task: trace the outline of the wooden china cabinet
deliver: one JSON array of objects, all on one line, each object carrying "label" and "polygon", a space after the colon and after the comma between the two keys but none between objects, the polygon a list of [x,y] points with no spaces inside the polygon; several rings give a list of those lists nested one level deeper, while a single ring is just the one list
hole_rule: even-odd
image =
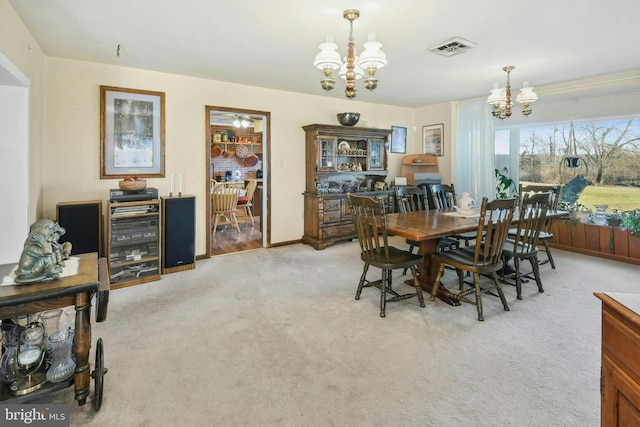
[{"label": "wooden china cabinet", "polygon": [[387,156],[385,145],[391,131],[387,129],[381,129],[314,124],[303,126],[306,136],[306,185],[304,195],[304,235],[301,241],[318,249],[323,249],[337,241],[348,240],[356,237],[347,200],[347,193],[357,193],[361,195],[382,196],[390,200],[391,191],[381,190],[387,175]]},{"label": "wooden china cabinet", "polygon": [[594,293],[602,302],[602,324],[601,407],[601,426],[640,426],[640,356],[640,294],[606,293]]}]

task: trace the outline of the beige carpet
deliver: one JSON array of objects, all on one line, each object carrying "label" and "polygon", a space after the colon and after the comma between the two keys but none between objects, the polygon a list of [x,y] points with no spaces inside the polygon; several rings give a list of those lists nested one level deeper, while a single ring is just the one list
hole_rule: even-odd
[{"label": "beige carpet", "polygon": [[[533,281],[523,286],[523,301],[516,300],[514,287],[504,287],[512,311],[504,312],[498,298],[484,295],[485,322],[478,322],[474,305],[451,307],[437,300],[419,308],[416,298],[388,305],[386,319],[379,318],[379,291],[366,288],[360,301],[353,300],[361,268],[357,243],[347,242],[318,252],[305,244],[259,250],[198,261],[196,270],[163,276],[162,280],[111,292],[107,322],[93,325],[93,343],[99,336],[104,339],[106,374],[103,407],[96,414],[89,403],[79,408],[70,388],[53,394],[50,402],[71,404],[71,425],[124,426],[599,426],[600,324],[600,301],[593,296],[594,291],[636,292],[640,267],[554,250],[558,270],[544,264],[541,269],[545,293],[539,294]],[[403,281],[397,272],[395,283]]]}]

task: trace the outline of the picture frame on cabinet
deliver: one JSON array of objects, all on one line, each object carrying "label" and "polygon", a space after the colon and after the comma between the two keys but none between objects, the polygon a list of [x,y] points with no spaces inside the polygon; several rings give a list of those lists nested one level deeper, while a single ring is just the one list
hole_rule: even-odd
[{"label": "picture frame on cabinet", "polygon": [[435,124],[433,125],[423,126],[423,154],[430,154],[436,156],[443,156],[444,152],[444,124]]},{"label": "picture frame on cabinet", "polygon": [[165,177],[165,93],[161,92],[104,86],[100,86],[100,133],[101,179],[123,178],[132,176],[139,177]]},{"label": "picture frame on cabinet", "polygon": [[390,150],[391,153],[406,153],[407,135],[407,127],[392,126]]}]

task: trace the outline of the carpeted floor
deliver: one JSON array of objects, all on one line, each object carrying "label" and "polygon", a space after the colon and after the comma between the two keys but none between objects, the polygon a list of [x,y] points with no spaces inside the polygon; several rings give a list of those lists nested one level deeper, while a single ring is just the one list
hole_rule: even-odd
[{"label": "carpeted floor", "polygon": [[[554,250],[558,270],[552,270],[548,264],[541,267],[545,293],[539,294],[533,281],[523,286],[523,301],[516,300],[514,287],[504,286],[511,312],[504,312],[498,298],[484,294],[485,322],[478,322],[474,305],[451,307],[437,300],[419,308],[416,298],[387,305],[387,318],[379,318],[379,290],[367,287],[359,301],[353,299],[362,266],[357,243],[347,242],[319,252],[306,245],[293,245],[216,257],[198,262],[195,270],[163,276],[161,280],[111,292],[107,322],[93,324],[93,343],[99,336],[104,339],[106,374],[102,409],[96,414],[89,403],[79,408],[70,388],[51,395],[50,403],[70,403],[71,425],[131,426],[598,426],[600,414],[600,301],[593,296],[594,291],[636,292],[640,267]],[[455,275],[447,272],[449,283],[455,284]],[[401,283],[400,270],[394,275],[395,283]]]}]

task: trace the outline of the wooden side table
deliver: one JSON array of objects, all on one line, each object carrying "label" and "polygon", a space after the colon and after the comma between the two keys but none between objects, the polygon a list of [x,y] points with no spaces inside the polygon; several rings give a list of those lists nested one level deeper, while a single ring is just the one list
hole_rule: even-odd
[{"label": "wooden side table", "polygon": [[[97,259],[97,253],[79,254],[78,271],[75,275],[39,283],[8,286],[0,286],[0,319],[10,319],[20,315],[27,315],[39,312],[74,305],[76,310],[74,344],[76,359],[76,366],[73,378],[61,383],[54,384],[48,383],[41,389],[21,396],[12,396],[8,385],[3,385],[0,389],[0,402],[9,403],[17,403],[31,400],[46,393],[73,385],[75,390],[75,398],[80,406],[84,405],[89,394],[91,374],[89,359],[89,352],[91,345],[91,297],[96,294],[96,322],[106,321],[110,285],[106,258]],[[96,349],[96,369],[93,373],[96,383],[93,403],[96,410],[100,410],[104,369],[101,338]],[[15,264],[0,265],[0,279],[10,274]]]}]

